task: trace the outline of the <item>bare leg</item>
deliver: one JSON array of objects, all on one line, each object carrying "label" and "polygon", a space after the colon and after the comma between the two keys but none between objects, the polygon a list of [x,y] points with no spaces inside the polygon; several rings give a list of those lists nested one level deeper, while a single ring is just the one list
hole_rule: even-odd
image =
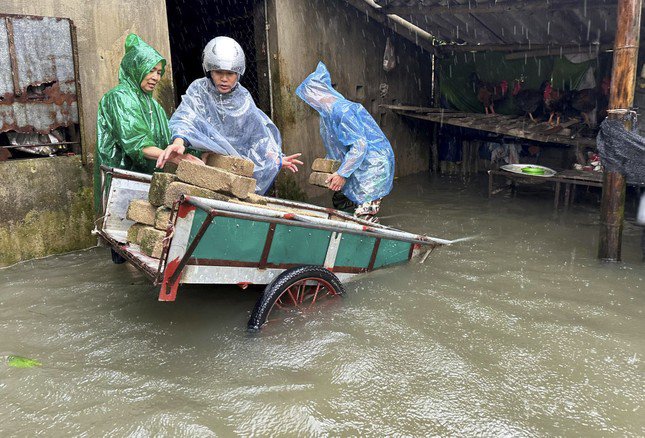
[{"label": "bare leg", "polygon": [[530,119],[533,123],[537,123],[537,122],[533,116],[531,112],[528,113],[528,114],[530,118]]}]

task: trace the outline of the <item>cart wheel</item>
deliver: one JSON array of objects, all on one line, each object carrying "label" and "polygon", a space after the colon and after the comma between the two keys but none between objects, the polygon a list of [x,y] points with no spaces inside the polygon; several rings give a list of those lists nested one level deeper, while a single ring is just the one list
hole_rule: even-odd
[{"label": "cart wheel", "polygon": [[265,288],[263,294],[257,302],[248,322],[248,330],[257,331],[268,321],[269,314],[275,313],[279,310],[303,310],[311,307],[316,303],[342,295],[345,291],[337,276],[325,268],[318,266],[301,266],[284,271]]}]

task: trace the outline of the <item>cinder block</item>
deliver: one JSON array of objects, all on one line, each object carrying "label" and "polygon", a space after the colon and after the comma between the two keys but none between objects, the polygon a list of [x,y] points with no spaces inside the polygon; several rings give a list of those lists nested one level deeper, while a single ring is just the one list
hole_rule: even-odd
[{"label": "cinder block", "polygon": [[177,169],[178,165],[172,162],[169,161],[164,165],[163,170],[164,173],[175,174]]},{"label": "cinder block", "polygon": [[311,169],[316,172],[330,173],[334,173],[340,168],[341,162],[336,160],[332,160],[321,158],[316,158],[313,163]]},{"label": "cinder block", "polygon": [[228,192],[234,196],[240,199],[246,199],[251,193],[255,193],[256,185],[256,181],[255,179],[237,175],[233,175],[233,178],[231,179]]},{"label": "cinder block", "polygon": [[153,206],[158,207],[164,204],[164,196],[166,191],[169,184],[177,180],[177,178],[174,174],[162,172],[158,172],[153,174],[151,183],[149,191],[148,200]]},{"label": "cinder block", "polygon": [[163,247],[163,240],[165,237],[166,233],[151,227],[146,227],[139,232],[141,252],[149,256],[155,258],[161,258]]},{"label": "cinder block", "polygon": [[252,178],[236,175],[217,168],[201,165],[184,160],[180,164],[177,171],[177,177],[183,182],[213,191],[230,194],[241,199],[245,199],[249,192],[255,192],[256,180]]},{"label": "cinder block", "polygon": [[155,224],[154,223],[155,228],[160,230],[165,231],[170,220],[171,210],[170,208],[164,206],[160,206],[156,211]]},{"label": "cinder block", "polygon": [[140,231],[147,227],[146,226],[145,224],[135,223],[128,230],[127,235],[127,239],[128,243],[132,243],[139,244],[140,240]]},{"label": "cinder block", "polygon": [[171,208],[174,202],[183,194],[191,196],[195,196],[223,201],[227,201],[231,198],[222,194],[214,192],[210,190],[177,181],[170,184],[169,185],[165,193],[164,200],[164,206]]},{"label": "cinder block", "polygon": [[147,201],[139,199],[131,201],[126,214],[126,218],[138,223],[141,223],[147,225],[154,225],[155,221],[156,208]]},{"label": "cinder block", "polygon": [[328,188],[328,185],[324,182],[332,175],[328,173],[314,172],[310,175],[309,180],[309,184],[310,184],[322,187]]},{"label": "cinder block", "polygon": [[241,157],[235,156],[222,155],[211,153],[207,156],[206,163],[209,166],[221,169],[234,174],[251,178],[253,177],[254,165],[252,161]]},{"label": "cinder block", "polygon": [[261,205],[266,205],[268,201],[266,197],[253,193],[249,193],[247,198],[246,201],[250,203]]}]

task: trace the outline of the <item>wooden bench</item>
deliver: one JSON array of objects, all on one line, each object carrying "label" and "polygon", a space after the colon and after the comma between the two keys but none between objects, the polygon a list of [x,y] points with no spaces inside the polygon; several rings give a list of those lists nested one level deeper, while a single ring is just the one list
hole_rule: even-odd
[{"label": "wooden bench", "polygon": [[[558,209],[560,202],[562,185],[564,185],[564,206],[570,206],[573,200],[573,190],[576,185],[596,187],[602,187],[603,183],[603,174],[599,172],[580,171],[571,169],[557,172],[554,176],[548,177],[514,173],[502,170],[489,170],[488,197],[493,196],[493,181],[495,176],[501,176],[514,182],[524,182],[533,184],[546,183],[553,183],[555,195],[554,200],[554,208]],[[629,184],[632,185],[640,185],[638,184]]]}]

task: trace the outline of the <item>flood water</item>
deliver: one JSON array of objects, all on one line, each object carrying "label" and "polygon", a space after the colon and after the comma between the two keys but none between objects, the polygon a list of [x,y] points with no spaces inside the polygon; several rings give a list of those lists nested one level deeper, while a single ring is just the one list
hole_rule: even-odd
[{"label": "flood water", "polygon": [[[259,292],[229,287],[193,287],[180,289],[176,303],[157,303],[157,292],[144,276],[128,265],[112,265],[108,250],[100,248],[24,263],[0,271],[0,354],[1,436],[66,435],[101,436],[406,436],[645,436],[644,355],[645,265],[641,262],[639,229],[628,223],[624,231],[623,264],[604,264],[597,261],[598,205],[577,202],[569,211],[553,212],[551,195],[521,193],[514,199],[502,193],[490,200],[485,197],[485,182],[421,176],[398,180],[393,193],[382,205],[383,224],[445,238],[477,236],[470,241],[438,249],[422,264],[415,262],[361,276],[347,284],[347,296],[332,306],[291,318],[256,335],[246,334],[245,325]],[[8,368],[5,356],[17,354],[42,361],[42,367],[26,369]]]}]

